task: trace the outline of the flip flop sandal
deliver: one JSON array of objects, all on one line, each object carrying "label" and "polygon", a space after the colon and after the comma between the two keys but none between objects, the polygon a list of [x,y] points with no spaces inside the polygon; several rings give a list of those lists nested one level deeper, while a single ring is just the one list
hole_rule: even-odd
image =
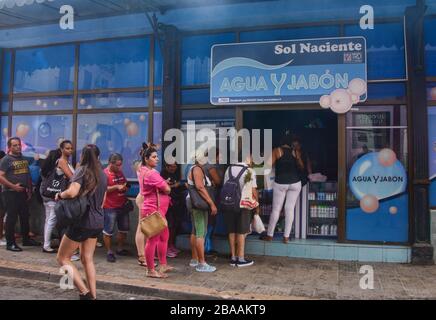
[{"label": "flip flop sandal", "polygon": [[171,266],[163,267],[162,266],[159,268],[159,272],[163,273],[167,273],[172,271],[176,269],[175,268]]},{"label": "flip flop sandal", "polygon": [[166,278],[169,276],[167,275],[162,273],[155,270],[156,271],[150,272],[147,270],[146,276],[148,277],[155,278]]},{"label": "flip flop sandal", "polygon": [[139,256],[137,260],[139,265],[143,267],[147,267],[146,260],[145,262],[145,257],[143,256]]}]

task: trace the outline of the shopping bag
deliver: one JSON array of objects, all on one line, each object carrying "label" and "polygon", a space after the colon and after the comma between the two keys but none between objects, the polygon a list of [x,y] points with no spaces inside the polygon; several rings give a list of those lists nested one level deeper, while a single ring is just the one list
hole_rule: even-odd
[{"label": "shopping bag", "polygon": [[259,202],[254,199],[252,189],[252,181],[245,183],[241,193],[240,208],[244,209],[248,209],[251,210],[258,207],[259,206]]},{"label": "shopping bag", "polygon": [[275,167],[272,167],[269,171],[269,173],[264,175],[264,190],[273,190],[274,183],[275,179]]},{"label": "shopping bag", "polygon": [[258,214],[255,214],[252,221],[251,226],[252,231],[253,231],[260,234],[261,233],[265,231],[265,227],[263,222]]}]

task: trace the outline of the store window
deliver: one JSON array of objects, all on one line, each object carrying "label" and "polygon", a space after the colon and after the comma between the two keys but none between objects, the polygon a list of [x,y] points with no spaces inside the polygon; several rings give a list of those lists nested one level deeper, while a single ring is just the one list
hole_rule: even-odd
[{"label": "store window", "polygon": [[139,152],[143,142],[148,140],[148,113],[111,113],[109,114],[82,114],[78,115],[77,133],[77,150],[78,160],[80,157],[81,149],[88,143],[96,144],[100,149],[100,158],[103,165],[107,165],[109,157],[111,153],[118,153],[122,154],[124,161],[123,171],[127,179],[136,179],[136,175],[134,167],[135,162],[139,160]]},{"label": "store window", "polygon": [[78,102],[78,108],[87,110],[94,109],[99,109],[112,108],[116,109],[137,108],[147,108],[149,103],[148,98],[149,100],[148,90],[143,92],[127,93],[114,93],[96,94],[92,95],[88,94],[83,95],[79,95]]},{"label": "store window", "polygon": [[49,97],[41,97],[23,98],[15,97],[13,101],[13,111],[42,111],[65,110],[73,110],[73,96],[51,96]]},{"label": "store window", "polygon": [[7,97],[2,97],[0,101],[1,112],[8,112],[9,108],[9,101]]},{"label": "store window", "polygon": [[157,108],[161,108],[162,106],[162,91],[158,90],[154,91],[154,107]]},{"label": "store window", "polygon": [[223,33],[225,34],[203,35],[190,36],[183,38],[182,49],[182,86],[194,85],[209,84],[210,80],[210,61],[211,47],[215,44],[231,43],[236,41],[236,35],[233,33]]},{"label": "store window", "polygon": [[6,95],[9,94],[10,88],[10,78],[11,58],[11,52],[6,50],[5,49],[3,56],[3,60],[1,64],[2,70],[1,68],[2,74],[2,94]]},{"label": "store window", "polygon": [[153,129],[153,143],[157,144],[162,145],[162,112],[154,112],[153,119],[154,126]]},{"label": "store window", "polygon": [[345,28],[345,36],[361,36],[365,37],[367,42],[368,76],[368,80],[388,79],[392,78],[399,79],[404,79],[406,75],[404,39],[404,29],[402,23],[376,23],[374,29],[368,29],[362,30],[358,24],[348,25]]},{"label": "store window", "polygon": [[210,90],[211,89],[208,88],[204,89],[190,89],[182,90],[181,99],[182,106],[183,105],[192,105],[205,104],[209,104],[210,102]]},{"label": "store window", "polygon": [[407,144],[407,110],[405,106],[367,106],[352,109],[347,115],[347,179],[346,240],[352,240],[386,242],[408,242],[408,209],[407,176],[408,151]]},{"label": "store window", "polygon": [[157,86],[162,86],[163,84],[163,58],[160,46],[158,41],[155,41],[154,66],[154,73],[155,71],[154,78],[154,85]]},{"label": "store window", "polygon": [[79,85],[79,90],[88,90],[114,88],[141,87],[148,86],[150,46],[150,42],[149,38],[138,38],[136,39],[127,39],[86,43],[80,45]]},{"label": "store window", "polygon": [[6,151],[7,140],[8,136],[8,117],[6,116],[1,116],[0,119],[1,133],[0,150]]},{"label": "store window", "polygon": [[425,58],[426,66],[426,70],[427,76],[436,76],[436,18],[429,18],[424,21],[425,30],[424,28],[425,40],[425,52],[426,56]]},{"label": "store window", "polygon": [[42,48],[30,49],[21,49],[16,51],[15,56],[14,89],[14,93],[27,92],[40,92],[63,91],[73,90],[74,86],[74,77],[75,49],[74,45],[67,45],[65,46],[54,46]]},{"label": "store window", "polygon": [[[12,135],[21,138],[22,142],[22,151],[25,156],[33,157],[36,153],[39,157],[43,157],[48,154],[49,150],[57,148],[61,140],[72,138],[72,115],[32,115],[30,116],[12,116]],[[4,129],[2,116],[2,128]]]},{"label": "store window", "polygon": [[368,86],[368,100],[379,99],[390,99],[401,100],[405,99],[406,95],[406,87],[404,83],[369,83]]},{"label": "store window", "polygon": [[333,37],[338,37],[340,34],[340,26],[324,26],[322,27],[309,27],[303,28],[281,29],[268,30],[245,32],[241,32],[240,37],[241,42],[268,41],[283,40],[306,39],[316,38]]}]

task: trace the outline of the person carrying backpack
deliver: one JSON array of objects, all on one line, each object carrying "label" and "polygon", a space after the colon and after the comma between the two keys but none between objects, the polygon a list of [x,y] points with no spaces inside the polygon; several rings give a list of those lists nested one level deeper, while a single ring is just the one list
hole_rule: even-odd
[{"label": "person carrying backpack", "polygon": [[245,241],[246,237],[250,232],[250,225],[253,217],[252,210],[241,208],[240,204],[241,200],[242,190],[246,184],[250,184],[252,189],[253,197],[257,200],[257,193],[256,174],[250,167],[252,163],[252,158],[249,154],[243,161],[229,166],[225,173],[224,180],[224,184],[221,193],[220,207],[224,215],[224,221],[227,228],[229,242],[231,253],[230,265],[235,267],[244,267],[253,265],[253,261],[245,258]]}]

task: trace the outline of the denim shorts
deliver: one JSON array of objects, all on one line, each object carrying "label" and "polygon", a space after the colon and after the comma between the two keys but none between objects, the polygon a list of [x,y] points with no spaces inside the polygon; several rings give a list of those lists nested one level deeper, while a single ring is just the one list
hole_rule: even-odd
[{"label": "denim shorts", "polygon": [[112,236],[114,232],[115,224],[117,222],[118,232],[125,233],[129,232],[129,224],[130,222],[129,217],[129,213],[120,209],[108,209],[104,208],[104,228],[103,232],[105,235]]}]

